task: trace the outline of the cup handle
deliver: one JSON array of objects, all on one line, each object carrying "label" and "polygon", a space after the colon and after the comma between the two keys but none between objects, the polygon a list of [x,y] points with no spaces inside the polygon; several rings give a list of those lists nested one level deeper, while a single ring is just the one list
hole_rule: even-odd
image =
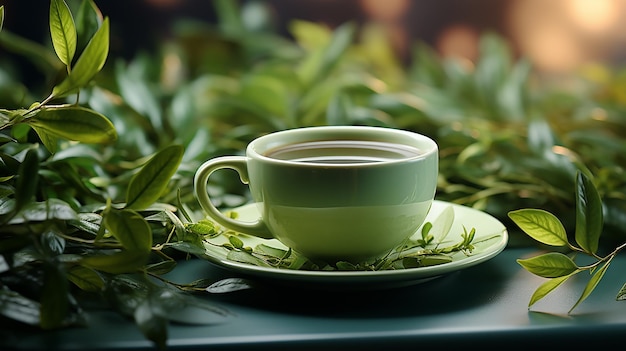
[{"label": "cup handle", "polygon": [[248,184],[249,180],[247,166],[245,157],[241,156],[221,156],[204,162],[197,170],[194,179],[194,193],[203,210],[214,220],[218,223],[232,230],[266,239],[274,238],[261,218],[252,222],[246,222],[235,220],[224,215],[214,206],[210,200],[207,189],[207,183],[210,175],[214,172],[220,169],[233,169],[238,173],[243,184]]}]

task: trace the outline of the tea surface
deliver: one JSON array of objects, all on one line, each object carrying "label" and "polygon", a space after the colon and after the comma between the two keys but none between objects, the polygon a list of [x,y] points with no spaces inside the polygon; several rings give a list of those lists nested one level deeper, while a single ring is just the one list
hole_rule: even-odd
[{"label": "tea surface", "polygon": [[373,141],[341,140],[331,141],[316,141],[290,144],[273,149],[265,153],[266,156],[276,159],[308,163],[333,164],[350,164],[380,162],[410,158],[418,156],[423,153],[418,149],[407,145],[383,142]]}]

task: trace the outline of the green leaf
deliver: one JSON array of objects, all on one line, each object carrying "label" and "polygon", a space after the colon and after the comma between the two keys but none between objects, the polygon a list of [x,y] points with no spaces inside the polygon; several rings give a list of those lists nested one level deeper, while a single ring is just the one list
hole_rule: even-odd
[{"label": "green leaf", "polygon": [[152,244],[152,231],[147,221],[135,211],[128,209],[124,209],[120,210],[111,208],[105,214],[103,220],[105,226],[114,237],[121,243],[123,247],[130,251],[135,251],[143,253],[150,252]]},{"label": "green leaf", "polygon": [[90,39],[97,31],[102,21],[101,13],[93,1],[94,0],[83,0],[78,10],[75,21],[77,34],[77,49],[80,53],[86,47]]},{"label": "green leaf", "polygon": [[44,133],[70,140],[88,143],[111,143],[117,139],[117,133],[113,124],[103,115],[90,109],[78,106],[65,106],[47,107],[43,108],[33,117],[26,122],[31,125],[40,136]]},{"label": "green leaf", "polygon": [[32,326],[38,326],[40,321],[40,303],[36,301],[27,298],[13,291],[4,288],[0,290],[0,315]]},{"label": "green leaf", "polygon": [[594,291],[598,284],[601,280],[609,266],[612,260],[609,260],[598,270],[594,273],[590,280],[585,287],[583,292],[575,304],[571,308],[568,313],[570,313],[581,303]]},{"label": "green leaf", "polygon": [[83,266],[107,273],[116,274],[128,273],[135,272],[144,267],[148,259],[148,253],[131,251],[122,251],[107,255],[85,256],[80,262]]},{"label": "green leaf", "polygon": [[50,3],[50,12],[49,14],[50,30],[53,46],[56,53],[60,60],[67,66],[71,66],[72,60],[76,51],[77,35],[75,24],[69,8],[64,0],[52,0]]},{"label": "green leaf", "polygon": [[94,270],[83,266],[74,266],[68,271],[67,276],[68,280],[72,282],[82,290],[89,292],[101,292],[104,288],[104,281],[102,277]]},{"label": "green leaf", "polygon": [[454,210],[452,206],[448,206],[443,209],[436,219],[432,223],[432,228],[429,234],[433,236],[437,241],[438,244],[442,243],[445,239],[450,231],[455,218],[455,214]]},{"label": "green leaf", "polygon": [[552,291],[569,279],[573,275],[565,275],[565,276],[553,278],[545,282],[538,287],[533,294],[529,302],[528,307],[530,307],[538,301],[542,299],[546,296]]},{"label": "green leaf", "polygon": [[576,188],[576,221],[575,240],[582,249],[589,253],[596,253],[603,225],[603,214],[601,198],[591,180],[590,180],[584,173],[579,172],[577,177]]},{"label": "green leaf", "polygon": [[138,210],[146,208],[158,200],[162,193],[169,183],[171,177],[175,174],[182,159],[184,150],[182,146],[178,145],[172,145],[160,151],[151,158],[142,168],[139,172],[134,175],[129,184],[127,192],[127,201],[126,208],[138,209]]},{"label": "green leaf", "polygon": [[59,139],[56,135],[53,134],[48,132],[47,130],[35,127],[33,127],[39,137],[41,141],[45,147],[49,152],[54,154],[58,149]]},{"label": "green leaf", "polygon": [[[331,71],[344,53],[349,47],[352,42],[356,31],[356,27],[354,23],[347,23],[342,25],[332,32],[332,35],[325,46],[312,53],[302,65],[299,70],[299,74],[304,84],[309,85],[324,79]],[[309,25],[308,30],[315,28]],[[301,22],[300,27],[304,26]]]},{"label": "green leaf", "polygon": [[528,235],[538,241],[547,245],[556,246],[564,246],[568,245],[567,234],[562,224],[558,218],[549,212],[538,209],[519,209],[521,210],[509,211],[508,216]]},{"label": "green leaf", "polygon": [[249,253],[244,251],[232,250],[227,253],[227,259],[232,261],[244,263],[248,263],[254,265],[265,267],[271,267],[271,265]]},{"label": "green leaf", "polygon": [[51,198],[42,202],[33,202],[29,203],[13,218],[9,222],[9,224],[19,224],[23,223],[44,221],[52,219],[65,220],[73,220],[78,219],[76,212],[65,202],[56,198]]},{"label": "green leaf", "polygon": [[122,97],[125,103],[141,114],[148,117],[153,128],[159,132],[163,132],[163,123],[162,108],[156,94],[150,89],[150,84],[144,77],[144,71],[137,69],[123,69],[123,66],[118,65],[116,71],[116,80]]},{"label": "green leaf", "polygon": [[18,176],[15,187],[15,194],[16,204],[15,210],[16,212],[20,210],[28,203],[32,201],[37,190],[37,185],[39,178],[38,174],[39,170],[39,162],[37,148],[30,148],[27,152],[22,163],[21,164],[18,171]]},{"label": "green leaf", "polygon": [[62,327],[64,319],[68,316],[69,308],[69,302],[68,297],[69,289],[66,275],[60,266],[51,264],[44,264],[44,281],[41,293],[41,305],[40,326],[44,329],[52,329]]},{"label": "green leaf", "polygon": [[554,278],[569,275],[579,270],[579,269],[575,262],[569,257],[561,253],[555,252],[552,252],[543,254],[527,259],[518,259],[517,262],[526,270],[536,275],[546,278]]},{"label": "green leaf", "polygon": [[253,282],[249,280],[242,278],[226,278],[215,282],[208,286],[205,290],[210,293],[214,293],[218,294],[234,292],[235,291],[246,290],[254,288],[255,286]]},{"label": "green leaf", "polygon": [[230,243],[234,248],[238,249],[242,249],[244,246],[244,244],[242,240],[235,236],[229,236],[228,239]]},{"label": "green leaf", "polygon": [[4,19],[5,14],[4,7],[5,6],[0,6],[0,31],[2,30]]},{"label": "green leaf", "polygon": [[177,265],[177,262],[174,260],[165,260],[157,263],[148,265],[145,269],[150,273],[160,275],[168,273],[174,269]]},{"label": "green leaf", "polygon": [[66,78],[58,85],[53,88],[51,97],[62,97],[75,92],[86,85],[102,68],[105,64],[109,49],[109,20],[107,16],[104,20],[101,26],[94,35],[85,49],[78,59],[72,70]]},{"label": "green leaf", "polygon": [[618,301],[622,301],[626,300],[626,282],[621,288],[620,290],[616,296],[616,300]]}]

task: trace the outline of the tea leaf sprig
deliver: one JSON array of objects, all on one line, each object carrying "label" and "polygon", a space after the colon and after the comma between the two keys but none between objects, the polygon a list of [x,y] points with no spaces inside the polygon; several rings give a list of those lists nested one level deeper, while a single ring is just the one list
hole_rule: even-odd
[{"label": "tea leaf sprig", "polygon": [[[174,179],[182,162],[184,147],[173,142],[163,143],[153,153],[132,161],[120,145],[116,128],[110,120],[78,97],[93,94],[96,77],[104,66],[109,47],[109,25],[92,0],[81,1],[76,20],[65,0],[50,0],[50,33],[56,57],[50,69],[57,76],[57,66],[64,68],[60,82],[52,85],[48,97],[25,108],[21,108],[24,97],[9,105],[18,107],[0,109],[0,318],[7,329],[18,328],[24,324],[48,330],[86,325],[88,320],[83,304],[109,308],[128,318],[158,349],[166,349],[168,321],[188,322],[183,311],[188,308],[204,310],[203,319],[196,322],[216,323],[227,320],[231,313],[211,302],[202,301],[184,292],[210,282],[196,282],[186,285],[171,282],[161,276],[176,268],[176,260],[165,244],[186,234],[177,215],[183,212],[163,201],[164,194],[172,192]],[[46,49],[17,39],[12,45],[41,49],[41,56],[47,55]],[[0,7],[0,26],[4,18],[4,7]],[[127,131],[127,124],[116,123]],[[3,32],[0,42],[7,43]]]},{"label": "tea leaf sprig", "polygon": [[[524,269],[538,276],[549,279],[540,285],[531,296],[528,307],[532,306],[572,277],[582,272],[589,272],[591,276],[579,298],[568,311],[569,314],[586,299],[594,290],[603,277],[616,255],[626,247],[626,243],[620,245],[604,256],[598,254],[599,242],[604,222],[601,198],[593,182],[586,174],[579,172],[576,179],[576,226],[574,236],[575,244],[571,242],[563,225],[557,217],[548,211],[537,209],[522,209],[509,212],[509,217],[528,235],[542,244],[568,250],[568,255],[560,251],[543,253],[530,258],[516,260]],[[586,256],[593,261],[587,264],[578,264],[576,260],[578,253]],[[616,300],[626,300],[626,283],[617,294]]]},{"label": "tea leaf sprig", "polygon": [[205,241],[209,245],[219,246],[228,250],[226,258],[233,261],[265,267],[296,270],[325,271],[375,271],[423,267],[447,263],[453,261],[453,255],[459,253],[470,256],[474,250],[476,244],[496,238],[498,235],[490,236],[475,242],[475,228],[468,229],[464,227],[459,241],[453,242],[447,239],[454,220],[454,209],[448,205],[433,222],[425,222],[420,231],[420,237],[415,239],[409,238],[383,256],[359,262],[340,261],[336,262],[329,262],[308,258],[290,249],[279,248],[263,243],[259,244],[254,247],[247,246],[239,233],[227,230],[218,234],[227,240],[223,243],[217,243],[211,240],[215,235]]}]

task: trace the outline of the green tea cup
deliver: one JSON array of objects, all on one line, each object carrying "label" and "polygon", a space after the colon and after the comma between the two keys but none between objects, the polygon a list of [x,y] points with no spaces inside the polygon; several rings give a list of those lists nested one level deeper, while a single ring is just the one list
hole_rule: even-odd
[{"label": "green tea cup", "polygon": [[[249,143],[244,156],[222,156],[211,159],[202,164],[195,174],[194,191],[199,203],[211,219],[227,228],[242,233],[268,239],[275,238],[298,253],[310,258],[331,261],[358,261],[384,255],[414,234],[424,221],[435,196],[438,173],[438,146],[431,138],[417,133],[393,128],[361,126],[322,126],[298,128],[280,131],[261,136]],[[207,188],[207,183],[211,174],[220,169],[233,169],[238,173],[242,182],[247,184],[261,216],[256,222],[246,222],[227,217],[212,204]]]}]

